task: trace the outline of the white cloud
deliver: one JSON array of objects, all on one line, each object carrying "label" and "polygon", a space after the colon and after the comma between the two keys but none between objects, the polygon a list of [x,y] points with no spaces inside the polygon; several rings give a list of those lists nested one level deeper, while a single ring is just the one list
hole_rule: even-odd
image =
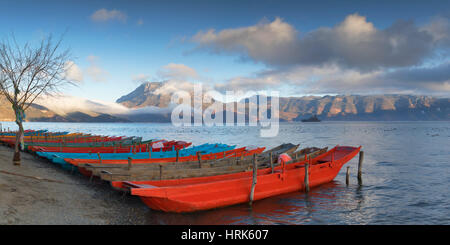
[{"label": "white cloud", "polygon": [[96,116],[99,114],[122,115],[131,115],[153,113],[170,113],[172,107],[167,108],[149,107],[140,108],[136,109],[128,108],[118,103],[101,101],[99,100],[89,100],[84,98],[78,97],[62,94],[51,96],[43,96],[38,98],[36,102],[38,104],[46,107],[52,111],[60,115],[64,116],[70,113],[75,112],[81,112],[92,116]]},{"label": "white cloud", "polygon": [[109,75],[109,73],[100,67],[98,63],[99,58],[96,56],[91,55],[87,57],[87,59],[90,64],[87,68],[86,70],[86,74],[94,81],[99,82],[104,82],[108,79]]},{"label": "white cloud", "polygon": [[199,44],[198,48],[205,48],[217,53],[224,52],[240,53],[244,56],[248,56],[253,60],[272,63],[273,62],[281,62],[280,58],[288,48],[292,48],[295,43],[297,36],[297,32],[294,27],[277,17],[273,22],[268,23],[262,22],[254,26],[237,28],[235,29],[227,29],[217,32],[213,28],[205,32],[201,31],[191,38],[192,41]]},{"label": "white cloud", "polygon": [[168,80],[172,79],[183,80],[192,79],[196,79],[199,77],[195,69],[192,68],[183,64],[179,64],[171,63],[163,67],[157,72],[158,76],[162,78],[163,79],[168,79]]},{"label": "white cloud", "polygon": [[136,83],[141,83],[149,80],[150,78],[150,76],[145,74],[138,74],[133,76],[132,77],[132,81]]},{"label": "white cloud", "polygon": [[[251,75],[235,77],[215,86],[219,90],[247,90],[276,89],[292,94],[381,93],[400,93],[405,92],[422,93],[437,93],[448,92],[450,81],[450,68],[443,55],[450,50],[450,21],[443,17],[436,18],[427,24],[420,27],[411,21],[397,21],[385,29],[378,29],[367,18],[356,13],[346,16],[343,21],[332,27],[321,27],[309,32],[300,34],[293,26],[279,18],[271,22],[262,22],[252,26],[219,30],[200,31],[189,40],[197,44],[195,50],[204,50],[218,54],[223,53],[236,54],[247,60],[264,63],[268,69]],[[435,67],[428,69],[421,68],[433,58]],[[437,53],[445,59],[436,60]]]},{"label": "white cloud", "polygon": [[68,80],[76,82],[82,82],[83,80],[83,75],[82,71],[77,64],[76,64],[72,61],[67,61],[65,65],[65,78]]},{"label": "white cloud", "polygon": [[118,10],[112,9],[114,10],[108,10],[104,8],[98,10],[91,15],[91,20],[97,22],[104,22],[116,20],[122,22],[126,22],[127,18],[127,15],[124,13]]},{"label": "white cloud", "polygon": [[194,87],[194,83],[188,81],[180,80],[169,80],[165,82],[164,82],[162,86],[154,91],[155,94],[171,94],[178,91],[184,91],[189,92],[193,91]]},{"label": "white cloud", "polygon": [[215,53],[230,53],[237,54],[246,59],[250,59],[256,62],[261,62],[273,67],[297,65],[325,65],[334,63],[346,68],[363,70],[367,71],[383,68],[391,68],[406,67],[414,65],[419,65],[428,58],[432,57],[437,50],[439,45],[445,44],[435,42],[449,37],[449,32],[440,30],[447,30],[448,22],[441,20],[435,21],[433,25],[427,28],[419,27],[411,21],[398,21],[385,29],[378,29],[363,16],[356,14],[347,16],[342,22],[333,27],[322,27],[301,35],[293,26],[279,18],[269,23],[262,23],[252,26],[228,29],[217,31],[212,29],[207,31],[200,31],[190,39],[197,44],[196,50],[205,50]]}]

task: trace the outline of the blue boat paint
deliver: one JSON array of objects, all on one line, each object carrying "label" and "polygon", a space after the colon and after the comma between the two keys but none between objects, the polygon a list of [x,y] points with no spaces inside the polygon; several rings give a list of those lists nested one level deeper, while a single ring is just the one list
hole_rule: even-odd
[{"label": "blue boat paint", "polygon": [[[78,159],[98,159],[98,154],[94,153],[91,154],[87,153],[72,153],[50,152],[36,152],[36,154],[40,156],[48,159],[54,163],[58,164],[64,169],[68,170],[72,170],[72,165],[63,160],[67,158]],[[195,146],[188,148],[183,149],[178,152],[180,157],[196,155],[195,154],[200,151],[202,154],[206,154],[217,153],[227,151],[235,149],[236,146],[231,146],[224,144],[202,144],[204,145]],[[134,154],[132,152],[128,153],[100,153],[100,157],[105,160],[119,160],[128,159],[128,157],[132,157],[134,159],[148,159],[149,155],[148,152],[139,152]],[[152,151],[151,156],[152,159],[161,158],[165,158],[176,157],[176,151],[156,152]]]}]

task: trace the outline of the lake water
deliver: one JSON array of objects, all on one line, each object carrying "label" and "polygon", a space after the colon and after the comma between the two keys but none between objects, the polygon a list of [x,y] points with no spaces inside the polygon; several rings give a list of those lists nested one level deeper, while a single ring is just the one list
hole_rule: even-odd
[{"label": "lake water", "polygon": [[[275,197],[255,202],[251,209],[246,204],[190,214],[170,214],[149,210],[143,213],[149,224],[450,224],[450,122],[321,122],[319,123],[284,123],[280,125],[278,136],[273,138],[261,138],[259,128],[255,127],[191,127],[177,128],[169,124],[141,123],[25,123],[25,129],[46,129],[54,131],[63,131],[80,132],[110,135],[141,136],[145,139],[160,138],[191,141],[195,145],[210,142],[218,142],[243,146],[256,145],[270,148],[283,143],[300,143],[301,147],[314,146],[322,147],[339,145],[362,146],[365,153],[363,172],[363,186],[358,186],[356,176],[358,156],[345,165],[351,168],[350,186],[345,185],[345,166],[333,182],[313,189],[308,195],[298,192]],[[3,127],[14,127],[13,123],[2,122]]]}]

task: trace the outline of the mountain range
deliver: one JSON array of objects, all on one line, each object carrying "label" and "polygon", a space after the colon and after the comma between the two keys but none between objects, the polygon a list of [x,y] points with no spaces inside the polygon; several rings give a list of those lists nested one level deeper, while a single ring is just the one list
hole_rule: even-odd
[{"label": "mountain range", "polygon": [[[450,98],[441,98],[419,95],[392,95],[354,95],[283,97],[279,97],[280,121],[299,121],[315,114],[322,120],[367,121],[422,120],[426,121],[435,120],[450,120]],[[163,82],[147,82],[142,84],[130,93],[119,98],[116,103],[125,108],[116,114],[112,109],[106,114],[105,110],[91,111],[79,111],[75,110],[68,113],[59,113],[50,109],[52,107],[41,104],[33,104],[26,112],[28,121],[80,122],[170,122],[171,109],[174,105],[170,103],[173,92],[164,89],[167,84]],[[10,105],[5,98],[0,98],[0,121],[14,121],[14,114]],[[203,106],[205,108],[215,101]],[[245,103],[244,99],[238,103]]]}]

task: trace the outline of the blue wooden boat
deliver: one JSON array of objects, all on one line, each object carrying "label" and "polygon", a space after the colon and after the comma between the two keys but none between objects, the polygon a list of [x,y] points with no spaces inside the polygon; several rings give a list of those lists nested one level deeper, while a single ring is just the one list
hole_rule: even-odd
[{"label": "blue wooden boat", "polygon": [[[72,165],[63,160],[69,158],[76,159],[99,159],[98,154],[80,153],[71,153],[49,152],[36,152],[37,155],[44,157],[55,163],[60,165],[66,169],[72,169]],[[232,150],[237,146],[231,146],[224,144],[202,144],[204,145],[195,146],[188,148],[183,149],[179,151],[179,157],[195,155],[198,151],[202,154],[206,154],[215,153]],[[113,160],[128,159],[128,157],[132,157],[134,159],[149,159],[149,152],[139,152],[134,154],[130,152],[131,153],[101,153],[99,158],[106,160]],[[151,158],[165,158],[176,157],[176,151],[168,151],[164,152],[151,152]]]}]

